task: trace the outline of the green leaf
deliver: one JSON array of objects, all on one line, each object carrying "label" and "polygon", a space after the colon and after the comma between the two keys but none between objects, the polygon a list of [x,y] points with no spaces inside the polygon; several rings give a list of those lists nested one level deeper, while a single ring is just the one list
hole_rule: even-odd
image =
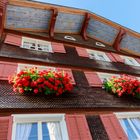
[{"label": "green leaf", "polygon": [[51,90],[48,88],[46,88],[45,93],[47,95],[51,94]]}]

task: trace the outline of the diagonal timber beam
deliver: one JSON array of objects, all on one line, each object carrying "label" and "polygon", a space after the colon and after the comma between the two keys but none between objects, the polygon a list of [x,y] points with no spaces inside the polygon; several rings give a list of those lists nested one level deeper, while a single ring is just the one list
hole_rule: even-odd
[{"label": "diagonal timber beam", "polygon": [[90,14],[89,13],[85,13],[85,19],[82,26],[81,33],[82,37],[86,40],[88,39],[86,32],[90,18]]},{"label": "diagonal timber beam", "polygon": [[54,31],[56,19],[58,14],[58,10],[55,8],[51,9],[52,11],[52,15],[50,25],[49,33],[50,37],[54,37]]},{"label": "diagonal timber beam", "polygon": [[120,45],[121,41],[126,33],[126,31],[124,29],[120,28],[120,30],[114,42],[113,46],[115,50],[120,51]]}]

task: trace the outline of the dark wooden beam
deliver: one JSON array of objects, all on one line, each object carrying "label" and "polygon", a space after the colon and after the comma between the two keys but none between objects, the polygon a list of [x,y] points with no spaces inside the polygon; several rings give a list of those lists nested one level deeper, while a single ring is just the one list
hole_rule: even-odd
[{"label": "dark wooden beam", "polygon": [[1,37],[3,30],[3,10],[4,9],[0,8],[0,37]]},{"label": "dark wooden beam", "polygon": [[126,33],[126,31],[124,29],[120,28],[120,30],[114,42],[113,46],[115,50],[120,51],[120,45],[121,41]]},{"label": "dark wooden beam", "polygon": [[56,19],[58,14],[58,10],[55,8],[50,10],[52,10],[52,15],[50,25],[49,33],[50,37],[52,37],[53,39],[54,35],[54,30]]},{"label": "dark wooden beam", "polygon": [[90,18],[90,14],[89,13],[85,13],[85,19],[83,23],[82,30],[81,28],[81,33],[82,37],[86,40],[88,39],[86,32],[86,28],[87,29]]},{"label": "dark wooden beam", "polygon": [[6,10],[6,8],[8,1],[6,0],[1,0],[0,5],[0,39],[1,37],[3,32],[4,26],[4,22]]}]

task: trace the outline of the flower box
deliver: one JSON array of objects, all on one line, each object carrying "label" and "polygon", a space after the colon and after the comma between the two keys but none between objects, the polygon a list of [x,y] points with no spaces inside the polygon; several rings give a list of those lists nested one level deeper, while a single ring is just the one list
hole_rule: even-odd
[{"label": "flower box", "polygon": [[138,98],[140,98],[140,81],[137,79],[131,76],[125,75],[120,76],[122,77],[112,77],[110,80],[104,81],[104,86],[107,91],[112,93],[118,96],[118,97],[125,96],[132,96]]},{"label": "flower box", "polygon": [[18,73],[13,75],[9,77],[9,83],[12,84],[13,84],[13,91],[22,94],[37,95],[41,94],[50,95],[55,95],[57,96],[63,94],[64,92],[71,91],[73,87],[73,86],[71,83],[71,79],[67,73],[63,72],[48,70],[40,71],[36,68],[27,69],[27,68]]}]

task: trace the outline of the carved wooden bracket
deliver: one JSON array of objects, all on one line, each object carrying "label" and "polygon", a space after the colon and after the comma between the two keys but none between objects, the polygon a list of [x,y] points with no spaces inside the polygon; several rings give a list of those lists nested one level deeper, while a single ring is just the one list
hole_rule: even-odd
[{"label": "carved wooden bracket", "polygon": [[120,51],[120,45],[121,41],[126,33],[126,31],[124,29],[120,28],[120,30],[114,42],[113,46],[115,50]]},{"label": "carved wooden bracket", "polygon": [[8,0],[1,0],[0,3],[0,8],[5,9],[8,2]]},{"label": "carved wooden bracket", "polygon": [[54,37],[54,30],[56,19],[58,14],[58,10],[55,8],[50,10],[52,10],[52,15],[50,25],[49,33],[50,37]]},{"label": "carved wooden bracket", "polygon": [[90,18],[90,14],[89,13],[85,13],[85,19],[83,23],[82,30],[81,28],[81,33],[82,37],[86,40],[88,39],[86,32]]}]

